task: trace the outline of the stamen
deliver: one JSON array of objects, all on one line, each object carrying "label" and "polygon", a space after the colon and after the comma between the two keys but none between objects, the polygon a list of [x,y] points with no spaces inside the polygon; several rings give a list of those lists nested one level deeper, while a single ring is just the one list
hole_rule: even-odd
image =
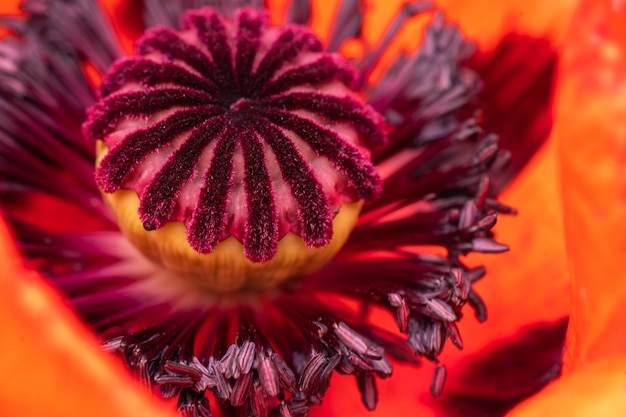
[{"label": "stamen", "polygon": [[375,410],[378,399],[378,394],[375,380],[374,376],[370,373],[362,373],[364,374],[359,374],[357,378],[359,391],[361,392],[361,398],[363,403],[368,410],[371,411]]},{"label": "stamen", "polygon": [[444,365],[438,365],[435,370],[433,378],[430,389],[431,393],[434,397],[441,395],[445,382],[446,376],[446,369]]}]

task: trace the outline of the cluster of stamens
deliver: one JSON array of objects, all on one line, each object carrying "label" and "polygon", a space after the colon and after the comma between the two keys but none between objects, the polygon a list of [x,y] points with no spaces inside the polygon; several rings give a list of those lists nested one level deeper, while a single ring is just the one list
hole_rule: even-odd
[{"label": "cluster of stamens", "polygon": [[153,356],[142,351],[141,346],[155,343],[155,339],[168,339],[164,336],[138,341],[143,334],[139,332],[133,338],[137,340],[137,345],[128,338],[115,338],[106,343],[108,348],[122,353],[133,367],[140,370],[140,377],[146,375],[146,382],[158,386],[164,398],[178,397],[180,411],[186,416],[210,416],[209,405],[205,393],[211,391],[221,407],[245,410],[252,416],[284,415],[305,416],[310,404],[319,404],[330,384],[331,377],[334,371],[357,376],[365,405],[370,409],[374,409],[377,402],[376,376],[384,379],[392,374],[392,366],[381,347],[352,329],[346,323],[320,317],[320,321],[310,322],[310,336],[317,346],[309,354],[296,356],[287,364],[281,354],[256,331],[257,323],[242,328],[237,341],[229,346],[220,358],[212,357],[201,360],[197,357],[174,351]]}]

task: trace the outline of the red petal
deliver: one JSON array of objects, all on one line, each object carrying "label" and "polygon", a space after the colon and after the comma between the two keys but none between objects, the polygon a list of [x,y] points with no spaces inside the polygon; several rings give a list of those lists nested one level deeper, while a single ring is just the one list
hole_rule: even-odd
[{"label": "red petal", "polygon": [[98,342],[68,309],[57,295],[34,273],[25,271],[4,225],[0,224],[0,252],[4,258],[0,265],[0,332],[2,336],[2,353],[0,357],[0,375],[4,376],[0,388],[0,414],[4,416],[17,416],[82,417],[86,415],[93,417],[135,417],[139,415],[149,417],[174,417],[168,409],[141,390],[121,365],[98,348]]}]

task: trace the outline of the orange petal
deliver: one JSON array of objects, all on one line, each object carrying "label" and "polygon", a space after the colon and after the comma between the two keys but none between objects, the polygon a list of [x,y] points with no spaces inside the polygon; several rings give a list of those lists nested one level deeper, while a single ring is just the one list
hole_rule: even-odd
[{"label": "orange petal", "polygon": [[18,8],[19,0],[5,0],[1,2],[0,3],[0,14],[14,14],[18,13],[19,9]]},{"label": "orange petal", "polygon": [[568,253],[573,282],[573,302],[566,360],[567,369],[574,369],[586,363],[609,356],[626,354],[626,333],[621,330],[626,320],[626,265],[624,258],[626,251],[626,31],[626,4],[622,1],[595,0],[585,2],[579,12],[578,22],[573,27],[566,46],[558,104],[559,108],[557,131],[559,139],[563,199]]},{"label": "orange petal", "polygon": [[477,41],[483,47],[488,49],[493,47],[506,33],[520,33],[541,38],[547,38],[556,43],[560,42],[575,10],[578,0],[529,0],[525,1],[513,0],[477,0],[473,1],[463,0],[436,0],[437,4],[444,9],[449,20],[458,21],[468,37]]},{"label": "orange petal", "polygon": [[117,361],[99,350],[97,341],[78,321],[60,299],[37,275],[25,271],[4,225],[0,223],[0,251],[4,259],[0,266],[0,331],[2,335],[2,353],[0,357],[0,375],[4,376],[0,387],[0,416],[19,416],[82,417],[86,415],[93,417],[135,417],[139,415],[149,417],[173,417],[166,407],[142,391]]},{"label": "orange petal", "polygon": [[565,376],[553,383],[539,394],[522,403],[506,416],[511,417],[563,416],[572,417],[609,416],[621,416],[626,415],[626,358],[615,358],[608,360],[601,360],[587,366],[574,373]]}]

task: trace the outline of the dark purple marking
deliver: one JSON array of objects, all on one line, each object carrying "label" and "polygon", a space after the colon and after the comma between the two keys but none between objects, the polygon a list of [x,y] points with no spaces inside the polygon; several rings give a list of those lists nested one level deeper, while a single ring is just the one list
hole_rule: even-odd
[{"label": "dark purple marking", "polygon": [[470,58],[468,65],[481,75],[484,87],[479,94],[479,100],[483,108],[485,129],[499,135],[501,147],[510,151],[511,160],[500,172],[491,174],[492,183],[491,191],[500,190],[521,170],[549,136],[553,122],[553,104],[556,78],[555,73],[558,66],[558,51],[547,39],[512,33],[503,37],[498,44],[488,50],[480,50]]}]

